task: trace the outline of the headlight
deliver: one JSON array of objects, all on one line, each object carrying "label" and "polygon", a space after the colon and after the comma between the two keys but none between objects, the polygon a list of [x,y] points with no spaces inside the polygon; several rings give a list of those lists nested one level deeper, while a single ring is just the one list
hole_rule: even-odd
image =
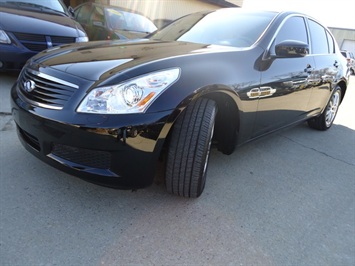
[{"label": "headlight", "polygon": [[11,43],[11,40],[10,39],[4,30],[0,30],[0,43],[9,44]]},{"label": "headlight", "polygon": [[120,84],[107,87],[102,87],[94,89],[86,96],[77,109],[77,112],[86,113],[116,114],[133,113],[143,113],[158,96],[178,79],[180,75],[180,69],[177,68],[166,70],[152,73],[132,79]]},{"label": "headlight", "polygon": [[74,41],[79,42],[88,42],[88,37],[84,36],[86,37],[76,37],[76,40]]}]

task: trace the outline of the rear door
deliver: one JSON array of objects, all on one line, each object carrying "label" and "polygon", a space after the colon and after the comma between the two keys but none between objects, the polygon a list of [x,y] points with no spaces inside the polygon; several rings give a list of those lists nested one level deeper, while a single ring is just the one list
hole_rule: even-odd
[{"label": "rear door", "polygon": [[335,86],[339,69],[341,62],[339,62],[336,54],[335,53],[335,49],[334,40],[330,33],[321,25],[314,20],[308,19],[308,24],[310,33],[311,43],[311,52],[314,58],[317,70],[315,77],[317,82],[316,86],[313,89],[310,102],[310,108],[313,113],[317,113],[322,111],[328,101],[333,87]]}]

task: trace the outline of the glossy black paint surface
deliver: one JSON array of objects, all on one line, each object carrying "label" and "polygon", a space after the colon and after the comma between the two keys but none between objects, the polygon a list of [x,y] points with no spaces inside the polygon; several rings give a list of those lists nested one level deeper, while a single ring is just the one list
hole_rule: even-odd
[{"label": "glossy black paint surface", "polygon": [[[308,18],[302,14],[284,13],[243,13],[239,10],[230,9],[213,12],[211,18],[243,15],[252,28],[254,19],[260,31],[249,36],[252,43],[246,46],[245,42],[239,46],[230,46],[234,43],[230,37],[226,42],[221,37],[209,39],[204,37],[200,43],[189,41],[186,36],[172,34],[180,24],[188,30],[187,22],[193,25],[209,17],[208,12],[183,18],[184,24],[178,21],[169,25],[171,32],[165,28],[146,39],[130,41],[94,42],[78,45],[67,45],[45,51],[32,58],[21,74],[11,93],[13,117],[18,127],[19,137],[26,148],[42,160],[64,171],[100,184],[123,188],[135,188],[147,186],[153,182],[156,163],[164,147],[169,144],[169,133],[180,113],[193,101],[201,97],[211,98],[217,103],[218,111],[214,138],[219,150],[227,154],[233,152],[234,147],[279,129],[319,115],[324,109],[335,86],[339,84],[345,93],[347,83],[346,64],[337,47],[325,54],[312,54],[311,43],[301,43],[296,39],[281,43],[283,49],[275,49],[275,40],[286,20],[293,16],[299,17],[306,27]],[[97,87],[112,86],[149,73],[172,68],[180,68],[180,77],[154,101],[145,112],[130,114],[96,114],[80,113],[76,111],[85,96]],[[38,89],[28,92],[24,91],[28,71],[35,71],[78,86],[60,110],[53,110],[28,101]],[[260,27],[259,15],[264,17],[264,28]]]}]

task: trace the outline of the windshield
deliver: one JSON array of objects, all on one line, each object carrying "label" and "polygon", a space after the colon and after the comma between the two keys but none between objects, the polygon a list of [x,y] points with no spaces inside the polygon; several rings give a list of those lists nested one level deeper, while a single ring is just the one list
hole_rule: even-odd
[{"label": "windshield", "polygon": [[248,47],[255,43],[267,27],[276,14],[272,12],[268,13],[252,12],[243,12],[237,9],[223,9],[218,11],[206,14],[204,13],[198,13],[186,16],[170,24],[166,27],[152,34],[150,38],[155,40],[170,41],[182,41],[206,44],[211,44],[238,47]]},{"label": "windshield", "polygon": [[0,5],[12,8],[20,9],[24,9],[33,11],[44,12],[63,14],[69,15],[67,10],[65,6],[62,2],[63,1],[55,0],[0,0]]},{"label": "windshield", "polygon": [[122,11],[118,9],[110,8],[107,9],[108,17],[108,22],[109,26],[113,29],[120,30],[134,31],[139,32],[150,33],[156,30],[157,28],[152,21],[151,21],[147,18],[141,15]]}]

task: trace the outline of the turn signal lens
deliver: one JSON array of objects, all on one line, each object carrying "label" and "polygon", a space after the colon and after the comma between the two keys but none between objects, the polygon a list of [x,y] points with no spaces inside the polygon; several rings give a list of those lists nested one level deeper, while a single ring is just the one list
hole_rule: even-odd
[{"label": "turn signal lens", "polygon": [[7,44],[11,44],[11,40],[10,39],[4,30],[0,30],[0,43]]}]

